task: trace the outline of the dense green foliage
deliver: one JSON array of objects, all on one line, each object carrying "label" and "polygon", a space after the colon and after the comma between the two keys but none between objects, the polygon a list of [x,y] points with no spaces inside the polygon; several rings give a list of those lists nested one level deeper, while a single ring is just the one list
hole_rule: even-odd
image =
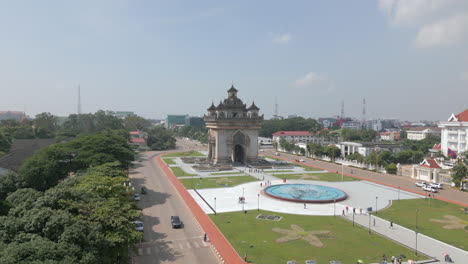
[{"label": "dense green foliage", "polygon": [[59,128],[57,122],[57,117],[53,115],[50,113],[44,113],[46,112],[36,115],[34,121],[33,119],[34,130],[36,137],[41,138],[50,138],[55,136],[55,131]]},{"label": "dense green foliage", "polygon": [[40,150],[23,164],[18,175],[12,173],[0,176],[0,263],[80,263],[84,264],[101,263],[128,263],[131,248],[142,239],[142,232],[135,231],[133,222],[141,218],[141,214],[132,198],[132,190],[124,184],[128,181],[126,171],[129,163],[134,157],[128,142],[128,133],[124,130],[104,130],[99,133],[80,136],[68,143],[58,143]]},{"label": "dense green foliage", "polygon": [[332,161],[336,159],[335,158],[340,156],[341,154],[341,150],[337,147],[333,145],[331,145],[324,148],[324,154],[331,158]]},{"label": "dense green foliage", "polygon": [[176,135],[179,137],[186,137],[191,139],[196,140],[202,143],[208,143],[208,131],[206,127],[192,126],[185,126],[181,128],[180,128],[176,131]]},{"label": "dense green foliage", "polygon": [[377,136],[378,132],[369,129],[365,129],[357,131],[345,128],[341,129],[341,135],[344,141],[352,141],[367,142],[371,142],[375,140]]},{"label": "dense green foliage", "polygon": [[296,117],[296,118],[264,120],[262,127],[259,133],[259,136],[264,137],[272,137],[272,134],[279,131],[305,131],[316,132],[320,130],[320,124],[315,120],[310,118],[306,119],[302,117]]},{"label": "dense green foliage", "polygon": [[396,174],[397,170],[397,166],[393,163],[388,164],[385,168],[386,172],[390,174]]},{"label": "dense green foliage", "polygon": [[419,140],[405,140],[403,144],[404,146],[408,146],[411,150],[416,151],[421,151],[425,153],[435,145],[436,144],[440,144],[441,140],[440,136],[433,135],[429,134],[425,139]]},{"label": "dense green foliage", "polygon": [[147,130],[148,134],[147,145],[153,150],[161,150],[174,149],[176,145],[176,140],[174,136],[173,132],[168,130],[163,127],[154,127],[154,128]]},{"label": "dense green foliage", "polygon": [[134,155],[127,141],[127,140],[118,129],[99,133],[82,136],[66,143],[58,143],[42,149],[22,164],[20,171],[21,178],[25,186],[42,191],[54,186],[61,180],[67,177],[70,172],[75,172],[106,163],[114,162],[118,162],[120,169],[126,168],[133,159]]},{"label": "dense green foliage", "polygon": [[144,118],[137,116],[127,116],[127,117],[123,119],[123,127],[128,130],[130,131],[134,131],[139,130],[144,131],[148,130],[151,126],[151,122],[148,120]]},{"label": "dense green foliage", "polygon": [[0,131],[0,155],[1,155],[8,152],[10,149],[12,141],[10,137]]},{"label": "dense green foliage", "polygon": [[460,161],[453,167],[452,172],[452,176],[454,184],[455,182],[456,187],[460,187],[462,180],[468,177],[468,169],[466,165],[462,162]]}]

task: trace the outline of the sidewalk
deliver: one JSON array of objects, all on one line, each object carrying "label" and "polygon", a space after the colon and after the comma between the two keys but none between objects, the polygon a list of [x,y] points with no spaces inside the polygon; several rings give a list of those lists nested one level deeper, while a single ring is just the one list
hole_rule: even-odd
[{"label": "sidewalk", "polygon": [[[362,214],[364,215],[355,214],[354,218],[354,222],[366,228],[369,228],[369,222],[372,235],[375,231],[379,234],[413,249],[416,249],[416,235],[417,237],[417,251],[440,261],[432,263],[444,263],[443,258],[443,253],[448,253],[449,255],[455,263],[467,263],[468,257],[468,252],[424,235],[415,232],[406,228],[393,223],[393,227],[390,227],[390,222],[384,219],[377,217],[372,214],[369,221],[369,214]],[[343,217],[352,222],[353,216],[351,213]],[[374,218],[375,220],[375,227],[374,224]]]}]

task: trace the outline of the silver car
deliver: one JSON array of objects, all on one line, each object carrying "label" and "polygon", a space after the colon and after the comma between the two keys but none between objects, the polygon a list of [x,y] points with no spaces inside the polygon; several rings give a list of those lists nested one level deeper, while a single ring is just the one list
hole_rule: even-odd
[{"label": "silver car", "polygon": [[134,222],[135,226],[135,230],[138,231],[143,232],[144,228],[144,225],[142,221],[137,221],[139,220],[135,221]]}]

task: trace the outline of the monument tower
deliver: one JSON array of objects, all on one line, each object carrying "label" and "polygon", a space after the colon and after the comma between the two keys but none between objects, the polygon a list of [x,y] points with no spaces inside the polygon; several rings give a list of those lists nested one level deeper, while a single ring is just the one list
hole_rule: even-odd
[{"label": "monument tower", "polygon": [[238,90],[232,86],[228,91],[228,97],[215,106],[214,103],[208,108],[208,114],[204,116],[204,120],[209,131],[209,141],[208,158],[211,162],[216,164],[233,163],[252,163],[258,161],[258,135],[263,119],[263,115],[259,115],[259,109],[254,103],[248,108],[237,96]]}]

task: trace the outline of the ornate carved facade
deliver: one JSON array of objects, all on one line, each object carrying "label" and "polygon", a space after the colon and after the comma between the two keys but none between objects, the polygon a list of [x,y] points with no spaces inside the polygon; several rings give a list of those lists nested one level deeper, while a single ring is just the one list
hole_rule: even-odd
[{"label": "ornate carved facade", "polygon": [[213,103],[208,109],[208,114],[204,118],[207,128],[209,128],[209,142],[208,159],[213,163],[249,163],[258,161],[258,135],[263,119],[263,115],[259,115],[259,109],[254,103],[248,108],[237,96],[237,90],[232,86],[228,91],[228,97],[222,101],[216,107]]}]

